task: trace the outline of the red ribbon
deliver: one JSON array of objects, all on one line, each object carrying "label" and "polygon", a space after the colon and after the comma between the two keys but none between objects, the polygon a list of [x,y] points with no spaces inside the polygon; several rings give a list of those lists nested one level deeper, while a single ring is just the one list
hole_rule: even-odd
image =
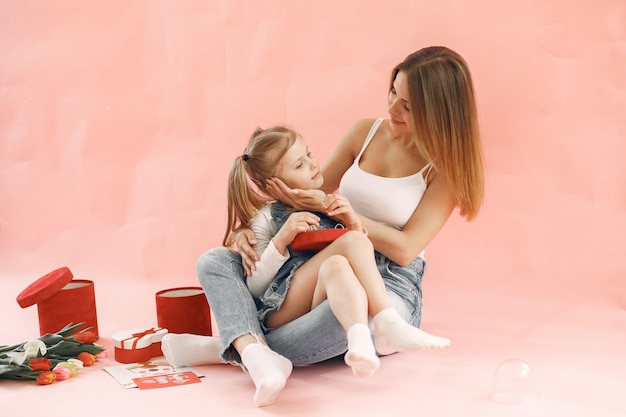
[{"label": "red ribbon", "polygon": [[134,333],[130,335],[132,336],[122,340],[121,341],[121,348],[124,349],[124,345],[125,341],[132,340],[130,339],[136,338],[136,339],[133,343],[131,348],[132,350],[136,349],[136,346],[139,340],[145,336],[152,334],[156,334],[158,330],[161,330],[161,328],[157,328],[155,329],[154,327],[139,333]]},{"label": "red ribbon", "polygon": [[[121,341],[121,348],[115,347],[115,358],[118,362],[125,363],[144,362],[148,361],[153,357],[162,356],[161,341],[154,342],[143,348],[136,349],[138,341],[145,336],[157,333],[162,328],[151,328],[138,333],[134,333],[129,337]],[[131,349],[124,349],[124,342],[132,339],[136,338],[132,345]]]}]

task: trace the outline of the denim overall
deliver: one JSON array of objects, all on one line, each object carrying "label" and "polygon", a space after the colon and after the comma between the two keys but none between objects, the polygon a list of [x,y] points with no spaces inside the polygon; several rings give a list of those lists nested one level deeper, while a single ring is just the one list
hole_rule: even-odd
[{"label": "denim overall", "polygon": [[[269,314],[279,309],[287,293],[292,277],[298,268],[316,254],[313,252],[297,252],[288,247],[290,253],[290,257],[279,270],[267,289],[256,301],[260,321],[264,332],[270,331],[265,324],[267,318]],[[288,209],[281,201],[272,203],[271,212],[275,227],[275,232],[277,233],[291,214],[299,210]],[[320,218],[319,227],[316,229],[325,229],[341,227],[341,223],[333,219],[322,213],[314,212]]]}]

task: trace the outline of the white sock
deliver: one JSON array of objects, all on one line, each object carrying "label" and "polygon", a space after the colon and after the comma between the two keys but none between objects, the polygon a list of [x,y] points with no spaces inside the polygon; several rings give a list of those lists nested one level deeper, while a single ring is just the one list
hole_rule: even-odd
[{"label": "white sock", "polygon": [[246,346],[241,353],[242,362],[254,383],[256,387],[254,399],[254,404],[260,407],[274,403],[277,397],[285,385],[287,380],[291,373],[293,368],[291,361],[275,352],[268,347],[260,343],[253,343]]},{"label": "white sock", "polygon": [[373,319],[375,331],[375,343],[376,349],[380,354],[385,355],[391,354],[397,352],[404,352],[432,348],[443,348],[450,345],[450,340],[445,338],[432,335],[406,323],[394,308],[386,308],[377,314]]},{"label": "white sock", "polygon": [[368,377],[373,375],[380,365],[380,361],[377,355],[373,344],[369,327],[364,324],[355,324],[349,328],[347,333],[348,345],[348,350],[344,357],[344,361],[351,367],[355,376],[360,377]]},{"label": "white sock", "polygon": [[175,367],[214,364],[219,364],[223,363],[220,355],[222,350],[222,346],[221,339],[217,337],[206,336],[191,334],[166,334],[163,338],[161,344],[162,351],[168,362]]}]

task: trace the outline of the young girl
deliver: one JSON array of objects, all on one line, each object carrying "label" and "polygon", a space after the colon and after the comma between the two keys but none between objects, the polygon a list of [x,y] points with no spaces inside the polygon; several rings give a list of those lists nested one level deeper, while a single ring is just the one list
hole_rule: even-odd
[{"label": "young girl", "polygon": [[[429,334],[405,322],[389,304],[383,281],[375,263],[374,250],[359,217],[352,209],[347,199],[337,194],[324,195],[326,214],[294,210],[279,201],[269,202],[266,185],[269,178],[278,178],[291,188],[312,190],[319,189],[324,181],[317,161],[313,158],[301,136],[291,129],[282,126],[263,130],[257,128],[242,156],[235,159],[230,172],[228,192],[228,226],[223,242],[226,247],[231,245],[231,232],[240,227],[252,227],[258,240],[254,247],[261,258],[245,281],[256,300],[262,325],[267,330],[281,326],[307,313],[326,300],[338,320],[347,333],[348,349],[344,359],[357,377],[372,376],[380,364],[376,351],[383,354],[427,348],[442,348],[449,345],[449,340]],[[318,253],[291,251],[289,246],[297,235],[310,229],[335,227],[337,223],[338,219],[348,231]],[[368,325],[368,315],[373,317],[375,339],[373,343]],[[241,355],[245,366],[245,350]]]}]

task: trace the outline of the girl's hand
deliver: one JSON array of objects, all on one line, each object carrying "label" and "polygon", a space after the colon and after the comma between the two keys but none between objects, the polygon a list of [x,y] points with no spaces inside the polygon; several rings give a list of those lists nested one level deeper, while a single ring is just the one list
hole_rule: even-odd
[{"label": "girl's hand", "polygon": [[303,211],[301,212],[296,212],[290,215],[285,223],[273,238],[274,245],[279,252],[285,255],[287,251],[286,248],[294,239],[298,234],[310,230],[311,226],[319,226],[320,218],[312,213]]},{"label": "girl's hand", "polygon": [[283,181],[277,178],[272,178],[267,181],[266,187],[271,196],[294,208],[301,210],[322,211],[326,208],[323,203],[326,195],[323,191],[315,189],[305,190],[289,188]]},{"label": "girl's hand", "polygon": [[253,247],[257,242],[253,231],[248,228],[243,228],[234,232],[234,240],[237,252],[241,255],[245,276],[251,275],[251,271],[255,270],[255,264],[259,259],[257,252],[255,251]]},{"label": "girl's hand", "polygon": [[325,213],[329,216],[337,219],[342,222],[345,227],[350,230],[355,230],[362,231],[362,226],[360,218],[353,209],[347,198],[338,194],[334,193],[326,195],[324,202],[324,204],[327,208]]}]

